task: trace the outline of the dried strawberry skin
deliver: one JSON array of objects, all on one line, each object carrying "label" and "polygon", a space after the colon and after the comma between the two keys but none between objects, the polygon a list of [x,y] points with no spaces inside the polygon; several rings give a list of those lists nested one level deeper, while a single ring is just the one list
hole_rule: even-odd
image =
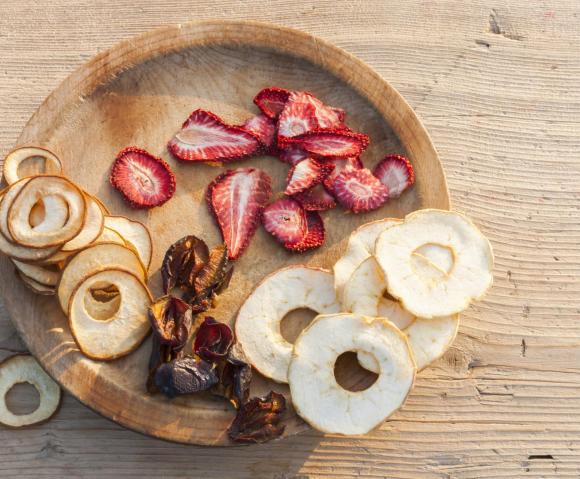
[{"label": "dried strawberry skin", "polygon": [[359,156],[366,149],[369,143],[369,137],[362,133],[355,132],[341,128],[334,128],[330,129],[316,129],[291,138],[284,138],[283,147],[296,146],[312,154],[324,157],[343,157]]},{"label": "dried strawberry skin", "polygon": [[372,173],[388,188],[390,197],[395,198],[401,195],[407,189],[413,185],[415,181],[415,176],[414,169],[409,159],[404,156],[396,154],[391,154],[385,156],[376,166]]},{"label": "dried strawberry skin", "polygon": [[336,200],[326,189],[322,184],[318,184],[302,192],[293,195],[292,198],[299,202],[306,211],[323,211],[331,209],[336,206]]},{"label": "dried strawberry skin", "polygon": [[334,165],[330,163],[318,161],[312,158],[307,158],[294,165],[290,170],[287,177],[287,186],[285,190],[285,194],[290,196],[299,193],[320,183],[333,171]]},{"label": "dried strawberry skin", "polygon": [[355,157],[337,158],[327,158],[326,161],[332,163],[334,167],[333,171],[324,179],[323,183],[326,189],[332,194],[332,187],[337,176],[346,168],[358,169],[362,169],[364,166],[359,156],[353,156]]},{"label": "dried strawberry skin", "polygon": [[278,157],[282,162],[290,164],[292,166],[296,165],[299,162],[309,157],[311,155],[303,150],[297,147],[290,147],[285,149],[279,150]]},{"label": "dried strawberry skin", "polygon": [[332,189],[333,194],[339,203],[345,208],[355,213],[367,212],[378,208],[384,204],[389,198],[389,193],[387,188],[373,175],[371,171],[365,168],[361,169],[351,169],[347,168],[340,173],[335,180]]},{"label": "dried strawberry skin", "polygon": [[325,240],[325,230],[322,218],[317,211],[310,211],[306,212],[307,228],[306,234],[302,241],[295,244],[285,242],[284,247],[292,252],[301,253],[317,248],[323,245]]},{"label": "dried strawberry skin", "polygon": [[272,119],[262,113],[246,120],[241,127],[246,131],[256,137],[266,151],[269,151],[273,146],[276,135],[276,125]]},{"label": "dried strawberry skin", "polygon": [[[127,147],[119,152],[112,166],[109,179],[112,186],[119,191],[132,208],[143,209],[159,206],[168,201],[175,194],[176,184],[175,176],[166,162],[143,149],[136,147]],[[151,179],[157,180],[157,186]]]},{"label": "dried strawberry skin", "polygon": [[262,222],[265,230],[273,236],[278,241],[283,244],[298,244],[305,238],[307,231],[307,218],[306,213],[298,201],[288,198],[282,198],[272,203],[265,208],[262,218]]},{"label": "dried strawberry skin", "polygon": [[290,91],[282,88],[272,87],[268,87],[263,89],[254,97],[253,101],[265,115],[272,119],[276,119],[281,112],[290,95]]}]

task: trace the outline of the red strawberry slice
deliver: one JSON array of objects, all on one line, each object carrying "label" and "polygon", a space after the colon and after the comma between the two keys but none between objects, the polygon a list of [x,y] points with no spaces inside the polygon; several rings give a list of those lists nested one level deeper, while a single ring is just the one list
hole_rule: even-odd
[{"label": "red strawberry slice", "polygon": [[184,123],[181,130],[169,141],[168,148],[173,155],[182,160],[189,161],[223,161],[243,158],[254,154],[260,149],[260,144],[257,138],[240,127],[227,125],[217,115],[205,110],[199,109],[194,111]]},{"label": "red strawberry slice", "polygon": [[333,171],[324,179],[323,184],[328,190],[332,191],[332,187],[336,178],[344,169],[348,168],[357,169],[361,169],[364,167],[362,162],[360,158],[355,156],[356,157],[352,157],[329,159],[328,161],[332,163],[335,167]]},{"label": "red strawberry slice", "polygon": [[332,192],[339,203],[345,208],[357,213],[369,211],[376,209],[383,205],[389,199],[389,193],[387,188],[373,175],[371,171],[365,168],[361,169],[353,169],[347,168],[338,175],[334,182]]},{"label": "red strawberry slice", "polygon": [[173,196],[176,186],[175,177],[167,163],[160,158],[153,156],[145,150],[134,147],[128,147],[121,151],[117,156],[110,173],[110,184],[118,190],[133,208],[149,208],[162,205]]},{"label": "red strawberry slice", "polygon": [[336,202],[333,196],[326,191],[322,184],[317,184],[317,185],[293,196],[302,206],[306,211],[322,211],[334,208],[336,206]]},{"label": "red strawberry slice", "polygon": [[285,146],[297,146],[315,155],[326,157],[340,157],[359,156],[368,145],[369,139],[367,135],[342,129],[320,129],[311,131],[295,137],[285,139]]},{"label": "red strawberry slice", "polygon": [[290,91],[281,88],[269,87],[261,90],[254,98],[254,102],[265,115],[272,119],[276,119],[283,109],[285,104],[289,97]]},{"label": "red strawberry slice", "polygon": [[288,198],[284,198],[276,201],[265,208],[262,218],[262,222],[266,231],[275,237],[280,243],[292,245],[298,244],[305,238],[307,230],[307,220],[305,211],[297,201]]},{"label": "red strawberry slice", "polygon": [[319,125],[316,116],[316,110],[312,103],[289,100],[286,104],[278,119],[278,142],[280,146],[283,146],[285,138],[294,137],[309,131],[316,129]]},{"label": "red strawberry slice", "polygon": [[284,244],[284,247],[294,252],[303,252],[320,247],[325,242],[325,230],[323,220],[317,211],[309,211],[306,216],[307,224],[307,233],[303,240],[296,244],[290,244],[288,243]]},{"label": "red strawberry slice", "polygon": [[309,154],[300,148],[296,147],[291,147],[284,150],[280,150],[278,156],[280,160],[293,166],[299,162],[309,157]]},{"label": "red strawberry slice", "polygon": [[334,168],[333,164],[318,161],[312,158],[306,158],[298,163],[290,169],[287,179],[287,186],[285,192],[285,194],[289,196],[303,191],[321,182],[331,173]]},{"label": "red strawberry slice", "polygon": [[343,126],[344,119],[345,115],[343,110],[332,107],[325,104],[313,95],[307,92],[296,92],[290,96],[290,101],[302,101],[311,104],[315,110],[315,114],[319,128],[339,128]]},{"label": "red strawberry slice", "polygon": [[271,178],[264,172],[255,168],[240,168],[233,170],[229,170],[219,176],[209,185],[207,193],[208,204],[218,224],[224,241],[227,245],[230,259],[234,260],[240,257],[247,247],[258,226],[264,209],[272,193]]},{"label": "red strawberry slice", "polygon": [[248,119],[243,125],[242,128],[255,136],[268,151],[273,144],[276,132],[276,125],[268,116],[261,114]]},{"label": "red strawberry slice", "polygon": [[402,155],[392,154],[385,157],[375,168],[373,173],[388,189],[389,197],[394,198],[399,196],[408,188],[414,184],[415,178],[414,170],[412,165],[408,159]]}]

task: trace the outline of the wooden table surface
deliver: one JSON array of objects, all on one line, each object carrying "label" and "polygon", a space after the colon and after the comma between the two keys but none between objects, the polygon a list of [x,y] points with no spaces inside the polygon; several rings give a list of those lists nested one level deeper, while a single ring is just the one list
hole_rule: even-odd
[{"label": "wooden table surface", "polygon": [[[576,0],[545,1],[327,0],[289,2],[285,0],[166,0],[158,3],[147,0],[2,0],[0,12],[0,153],[7,153],[38,104],[74,69],[100,51],[121,40],[161,25],[210,18],[252,19],[276,22],[311,32],[351,52],[375,68],[404,95],[424,121],[441,156],[447,174],[454,209],[470,214],[492,242],[496,253],[495,284],[487,298],[464,313],[458,338],[452,349],[431,368],[421,373],[406,406],[378,431],[361,438],[325,437],[314,432],[259,447],[226,449],[191,447],[167,443],[127,431],[82,406],[73,397],[65,396],[61,410],[49,423],[23,430],[0,429],[0,477],[222,477],[285,478],[326,477],[430,477],[453,478],[511,477],[580,477],[580,2]],[[24,349],[5,311],[0,309],[0,351],[3,358]],[[10,402],[31,402],[29,391],[17,391]]]}]

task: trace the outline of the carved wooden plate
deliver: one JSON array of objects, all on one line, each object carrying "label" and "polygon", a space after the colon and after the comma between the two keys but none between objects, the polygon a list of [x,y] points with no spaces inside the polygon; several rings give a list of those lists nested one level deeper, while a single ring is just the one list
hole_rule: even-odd
[{"label": "carved wooden plate", "polygon": [[[56,152],[64,162],[65,174],[99,197],[116,214],[125,215],[148,224],[154,239],[151,288],[158,295],[160,287],[159,267],[167,246],[188,233],[203,237],[211,247],[221,240],[203,199],[207,184],[225,168],[175,162],[166,149],[166,144],[192,110],[205,107],[232,123],[239,123],[257,112],[251,98],[262,88],[271,85],[312,92],[326,103],[346,109],[348,126],[371,135],[371,144],[362,159],[370,168],[386,154],[396,152],[408,155],[416,168],[417,184],[400,198],[370,214],[352,215],[338,208],[323,214],[328,234],[325,246],[310,254],[294,255],[285,251],[260,228],[246,252],[238,262],[232,282],[211,315],[232,325],[239,306],[261,278],[282,266],[301,263],[330,268],[342,252],[351,231],[361,224],[386,216],[401,217],[410,211],[427,207],[448,209],[448,190],[437,154],[424,127],[400,94],[366,64],[333,45],[302,32],[262,23],[213,21],[166,27],[124,42],[100,54],[69,76],[44,102],[26,126],[17,142],[43,145]],[[229,445],[226,430],[235,413],[225,402],[205,396],[170,399],[146,394],[144,387],[151,344],[149,339],[129,357],[108,363],[91,361],[80,354],[55,299],[35,296],[17,280],[6,258],[1,258],[1,294],[21,336],[47,371],[67,390],[85,404],[123,426],[163,439],[203,445]],[[117,152],[130,144],[142,147],[169,162],[177,177],[176,197],[161,207],[146,211],[130,210],[108,183],[108,172]],[[260,167],[273,177],[275,191],[282,191],[288,167],[272,157],[258,157],[235,164]],[[288,395],[288,388],[257,376],[252,384],[252,396],[274,389]],[[298,433],[307,427],[290,409],[285,435]],[[300,324],[300,314],[293,319]]]}]

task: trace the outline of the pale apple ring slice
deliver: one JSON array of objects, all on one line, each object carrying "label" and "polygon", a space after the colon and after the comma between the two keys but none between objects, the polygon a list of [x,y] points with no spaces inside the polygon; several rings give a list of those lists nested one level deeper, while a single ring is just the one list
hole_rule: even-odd
[{"label": "pale apple ring slice", "polygon": [[86,195],[87,210],[84,225],[80,232],[71,240],[63,245],[61,249],[64,252],[75,251],[84,247],[94,242],[102,233],[104,226],[105,217],[102,210],[97,201],[92,196]]},{"label": "pale apple ring slice", "polygon": [[16,272],[26,287],[31,290],[36,294],[48,296],[54,296],[56,293],[56,288],[53,286],[46,285],[39,282],[29,277],[21,272],[22,271],[17,270]]},{"label": "pale apple ring slice", "polygon": [[[410,347],[414,355],[418,370],[422,370],[443,355],[452,344],[457,334],[459,323],[459,314],[428,319],[416,317],[403,308],[399,302],[383,297],[387,287],[387,280],[373,256],[365,260],[355,271],[346,286],[344,292],[345,301],[343,305],[346,310],[356,314],[387,318],[407,336]],[[360,364],[365,368],[373,372],[378,371],[377,363],[371,355],[362,352],[357,355]]]},{"label": "pale apple ring slice", "polygon": [[[9,207],[7,221],[10,234],[14,241],[24,246],[33,247],[47,247],[66,243],[75,237],[81,230],[85,224],[87,206],[85,196],[77,186],[65,178],[56,176],[36,176],[29,180],[16,196]],[[68,216],[65,223],[61,228],[49,229],[40,228],[40,226],[34,227],[30,225],[30,214],[32,209],[38,201],[51,196],[58,196],[65,200],[68,210]],[[53,210],[48,208],[45,202],[45,220],[53,215]]]},{"label": "pale apple ring slice", "polygon": [[[33,356],[26,354],[18,354],[7,359],[0,364],[0,410],[0,423],[10,427],[17,428],[43,422],[51,418],[59,408],[61,399],[61,391],[58,385],[40,366]],[[28,414],[15,414],[8,409],[6,402],[6,395],[15,384],[30,383],[37,391],[39,395],[39,404],[36,410]]]},{"label": "pale apple ring slice", "polygon": [[141,281],[145,282],[147,277],[145,268],[135,251],[125,246],[114,243],[101,243],[87,247],[72,257],[65,267],[60,279],[57,291],[60,304],[64,313],[68,312],[68,307],[71,295],[76,287],[88,276],[97,272],[114,268],[131,272],[137,276]]},{"label": "pale apple ring slice", "polygon": [[55,287],[59,281],[60,275],[60,271],[39,265],[31,264],[12,259],[11,260],[17,269],[23,274],[41,284],[48,286]]},{"label": "pale apple ring slice", "polygon": [[[135,350],[142,342],[150,331],[150,325],[147,313],[153,299],[145,284],[135,275],[127,271],[115,269],[109,269],[92,274],[85,278],[77,287],[71,296],[68,311],[69,322],[72,334],[82,353],[91,359],[100,360],[112,360],[126,355]],[[113,285],[119,290],[120,301],[118,308],[111,317],[103,320],[93,317],[86,308],[85,297],[91,294],[91,289],[104,284]]]},{"label": "pale apple ring slice", "polygon": [[[375,251],[376,257],[388,280],[388,292],[402,302],[404,308],[416,316],[427,318],[447,316],[460,312],[467,308],[472,301],[482,298],[492,284],[493,253],[489,242],[471,221],[462,215],[448,211],[430,209],[417,211],[408,215],[403,224],[394,226],[382,232],[377,241]],[[417,268],[411,257],[416,251],[426,245],[435,245],[440,248],[446,248],[452,251],[454,260],[452,268],[444,274],[436,276],[425,275],[422,268]]]},{"label": "pale apple ring slice", "polygon": [[133,245],[137,251],[144,265],[149,268],[152,259],[153,249],[151,236],[147,227],[140,222],[120,216],[105,216],[105,224],[106,227],[119,233],[125,241],[127,241]]},{"label": "pale apple ring slice", "polygon": [[[2,198],[0,201],[0,231],[7,241],[14,242],[8,227],[8,216],[9,210],[15,198],[22,189],[30,180],[30,178],[24,178],[11,185],[2,192]],[[30,223],[30,214],[29,216],[29,225]]]},{"label": "pale apple ring slice", "polygon": [[36,172],[42,174],[62,174],[62,163],[56,155],[50,151],[44,148],[32,146],[26,146],[17,148],[8,153],[4,160],[3,169],[4,180],[10,185],[17,182],[21,179],[18,172],[19,167],[26,161],[35,158],[40,158],[44,160],[44,171]]},{"label": "pale apple ring slice", "polygon": [[297,309],[308,308],[319,314],[336,313],[340,311],[340,306],[337,302],[333,284],[333,277],[330,271],[302,266],[291,266],[279,270],[266,277],[249,296],[239,310],[235,326],[236,335],[249,361],[261,374],[283,384],[288,381],[287,374],[292,352],[293,345],[284,339],[280,331],[280,324],[285,315]]},{"label": "pale apple ring slice", "polygon": [[[359,435],[367,433],[379,425],[402,406],[412,388],[416,373],[416,366],[406,338],[393,324],[382,318],[373,318],[347,313],[318,316],[301,334],[295,343],[288,374],[292,403],[298,414],[313,427],[326,433],[349,435]],[[359,352],[363,351],[373,356],[379,366],[378,378],[368,389],[355,392],[344,389],[336,381],[334,369],[337,358],[342,354],[350,351]]]}]

